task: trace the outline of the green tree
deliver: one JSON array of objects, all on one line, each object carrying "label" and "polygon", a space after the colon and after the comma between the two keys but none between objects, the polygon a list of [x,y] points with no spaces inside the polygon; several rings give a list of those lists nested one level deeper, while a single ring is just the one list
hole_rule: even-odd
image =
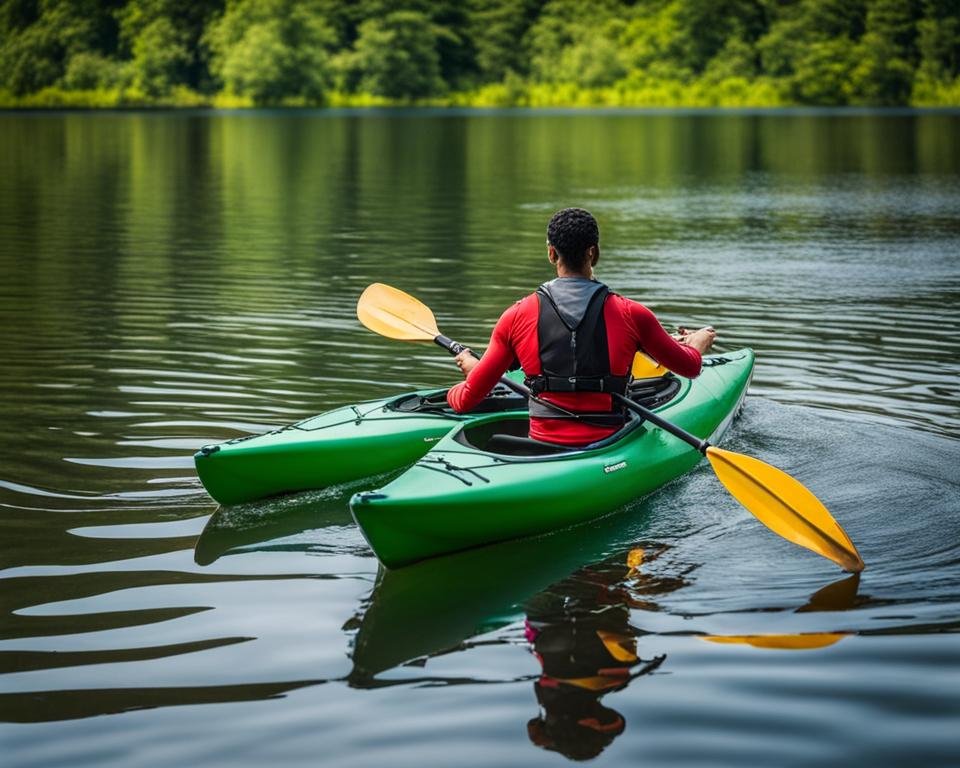
[{"label": "green tree", "polygon": [[122,62],[96,53],[84,51],[75,54],[70,58],[61,82],[66,90],[82,90],[109,89],[121,87],[127,84],[127,71]]},{"label": "green tree", "polygon": [[631,16],[622,36],[625,61],[630,73],[628,77],[631,81],[661,80],[688,80],[694,75],[685,60],[684,50],[681,40],[681,8],[678,1],[638,5]]},{"label": "green tree", "polygon": [[363,22],[370,19],[382,19],[394,12],[405,11],[418,13],[429,19],[439,32],[436,41],[441,77],[447,84],[468,84],[477,76],[471,24],[472,12],[468,4],[458,0],[355,0],[351,3],[340,0],[321,0],[323,11],[336,35],[335,49],[340,52],[338,67],[341,71],[341,87],[355,86],[359,73],[343,71],[348,65]]},{"label": "green tree", "polygon": [[208,52],[201,43],[207,25],[222,5],[222,0],[129,0],[115,13],[119,24],[119,47],[121,55],[129,61],[130,76],[138,89],[150,96],[157,97],[168,95],[172,88],[179,85],[201,90],[210,90]]},{"label": "green tree", "polygon": [[850,75],[849,88],[852,102],[880,105],[895,105],[907,103],[912,88],[914,67],[916,58],[914,12],[913,3],[908,0],[871,0],[866,19],[866,31],[856,47],[854,55],[857,62]]},{"label": "green tree", "polygon": [[468,34],[475,52],[475,63],[480,82],[498,82],[504,80],[508,73],[527,73],[529,62],[525,50],[518,42],[522,40],[536,19],[543,5],[543,0],[469,0]]},{"label": "green tree", "polygon": [[112,14],[115,3],[86,0],[14,0],[0,5],[0,85],[21,96],[58,83],[64,75],[69,61],[75,54],[100,49],[111,53],[116,44],[116,24]]},{"label": "green tree", "polygon": [[448,86],[455,87],[468,83],[474,78],[476,73],[474,48],[468,34],[469,12],[465,4],[457,0],[438,0],[428,4],[430,18],[437,34],[436,43],[439,60],[441,80]]},{"label": "green tree", "polygon": [[289,99],[301,99],[314,104],[322,103],[331,81],[330,48],[335,37],[321,12],[321,3],[290,0],[229,0],[225,13],[210,25],[206,39],[212,52],[211,67],[213,74],[221,80],[229,93],[250,98],[258,105],[277,104]]},{"label": "green tree", "polygon": [[585,87],[595,87],[609,85],[623,77],[628,71],[622,59],[620,41],[626,25],[621,19],[626,7],[616,0],[601,0],[590,5],[576,0],[552,0],[543,9],[541,14],[526,36],[525,44],[530,56],[530,71],[532,76],[541,82],[572,83]]},{"label": "green tree", "polygon": [[677,0],[674,11],[676,22],[674,44],[679,53],[681,66],[697,74],[706,69],[708,63],[726,47],[729,40],[737,39],[751,45],[765,30],[765,19],[762,5],[755,0]]},{"label": "green tree", "polygon": [[371,18],[361,23],[354,49],[344,61],[343,66],[349,74],[349,80],[362,90],[375,95],[397,99],[417,99],[440,93],[447,87],[441,76],[438,39],[449,33],[435,24],[424,14],[414,11],[396,11],[381,18]]},{"label": "green tree", "polygon": [[960,11],[955,0],[925,0],[922,17],[917,23],[917,46],[920,59],[919,74],[933,81],[948,81],[960,74]]},{"label": "green tree", "polygon": [[916,72],[911,95],[915,103],[950,103],[952,96],[955,101],[960,92],[960,17],[955,0],[924,0],[923,17],[917,22],[917,45],[920,62]]},{"label": "green tree", "polygon": [[868,0],[801,0],[797,5],[803,25],[804,35],[811,38],[820,39],[844,37],[855,40],[862,36],[865,30],[866,9]]},{"label": "green tree", "polygon": [[756,43],[763,73],[778,79],[788,101],[825,105],[843,105],[849,97],[849,81],[856,62],[856,42],[864,32],[866,12],[864,0],[802,0],[781,6],[772,1],[769,10],[772,20],[768,30]]},{"label": "green tree", "polygon": [[187,72],[191,59],[191,54],[187,46],[183,32],[177,28],[169,18],[159,17],[148,24],[138,33],[133,42],[133,58],[131,64],[134,85],[141,91],[149,96],[157,98],[168,95],[174,86],[187,83]]},{"label": "green tree", "polygon": [[849,82],[856,63],[856,48],[847,38],[828,38],[808,43],[800,52],[794,62],[794,70],[788,81],[792,98],[802,103],[824,106],[842,105],[847,103],[849,96]]},{"label": "green tree", "polygon": [[758,74],[757,53],[754,46],[735,35],[727,39],[723,47],[709,62],[703,74],[704,81],[711,83],[717,83],[727,79],[735,78],[752,79]]}]

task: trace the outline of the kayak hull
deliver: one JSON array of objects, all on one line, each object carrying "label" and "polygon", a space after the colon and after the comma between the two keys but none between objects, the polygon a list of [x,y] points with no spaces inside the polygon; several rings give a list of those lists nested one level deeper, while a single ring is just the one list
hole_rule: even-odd
[{"label": "kayak hull", "polygon": [[[492,432],[517,420],[517,415],[490,415],[456,428],[439,440],[422,459],[382,489],[353,495],[350,504],[353,517],[383,565],[394,568],[442,554],[509,539],[538,534],[578,524],[601,517],[658,488],[693,468],[702,457],[696,451],[651,423],[636,424],[619,439],[596,448],[544,456],[510,456],[479,450],[468,441],[472,431]],[[681,379],[680,389],[668,403],[654,410],[696,436],[717,441],[740,408],[752,374],[754,355],[749,349],[706,359],[702,374],[695,380]]]}]

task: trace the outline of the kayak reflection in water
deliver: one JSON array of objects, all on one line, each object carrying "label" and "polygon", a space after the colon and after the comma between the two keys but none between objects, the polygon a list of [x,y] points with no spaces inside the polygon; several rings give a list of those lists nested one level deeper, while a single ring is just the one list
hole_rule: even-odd
[{"label": "kayak reflection in water", "polygon": [[640,350],[676,374],[693,379],[701,372],[702,354],[708,352],[717,333],[709,326],[693,332],[681,329],[677,337],[669,336],[649,308],[611,292],[604,284],[594,279],[593,270],[599,259],[599,227],[593,215],[580,208],[566,208],[554,214],[547,227],[547,255],[558,276],[507,309],[498,320],[481,361],[468,350],[457,355],[456,363],[467,379],[448,391],[447,401],[456,412],[467,412],[479,404],[516,360],[527,376],[525,383],[538,398],[529,402],[530,438],[553,444],[580,446],[607,438],[624,424],[624,413],[610,393],[625,394],[634,355]]},{"label": "kayak reflection in water", "polygon": [[630,623],[630,607],[658,610],[644,595],[668,593],[685,585],[684,579],[651,577],[640,573],[641,564],[658,556],[666,548],[661,548],[651,556],[638,547],[624,556],[584,568],[531,599],[526,606],[525,634],[543,671],[534,686],[541,714],[527,723],[528,737],[536,745],[577,760],[590,759],[600,754],[625,728],[625,720],[617,711],[600,703],[604,695],[624,689],[634,678],[655,671],[666,658],[663,654],[644,661],[638,654],[637,637],[639,633]]}]

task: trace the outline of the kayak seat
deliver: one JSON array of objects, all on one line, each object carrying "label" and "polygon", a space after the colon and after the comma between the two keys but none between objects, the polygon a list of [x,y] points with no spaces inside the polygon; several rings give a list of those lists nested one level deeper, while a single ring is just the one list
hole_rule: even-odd
[{"label": "kayak seat", "polygon": [[528,436],[529,428],[529,420],[524,416],[512,417],[484,423],[466,425],[454,435],[454,440],[472,448],[492,453],[508,456],[545,456],[566,453],[574,449],[565,446],[548,443],[533,439]]},{"label": "kayak seat", "polygon": [[497,433],[491,436],[484,449],[492,453],[520,456],[534,456],[549,455],[568,452],[574,449],[569,447],[542,442],[528,437],[524,437],[508,434]]}]

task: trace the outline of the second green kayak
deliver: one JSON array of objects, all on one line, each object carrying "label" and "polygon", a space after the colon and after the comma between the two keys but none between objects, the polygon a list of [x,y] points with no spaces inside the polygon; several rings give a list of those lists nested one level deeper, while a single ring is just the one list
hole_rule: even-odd
[{"label": "second green kayak", "polygon": [[[422,391],[341,407],[264,434],[246,436],[201,448],[194,457],[197,473],[207,492],[222,505],[232,505],[292,492],[321,489],[403,468],[424,455],[431,445],[457,425],[489,413],[526,412],[527,400],[500,385],[469,415],[456,414],[446,403],[446,389]],[[522,381],[522,373],[509,374]]]},{"label": "second green kayak", "polygon": [[[634,418],[613,437],[583,449],[555,449],[524,439],[529,425],[525,415],[500,413],[475,418],[449,431],[412,467],[381,489],[357,494],[350,501],[352,515],[382,564],[395,568],[427,558],[498,541],[548,532],[601,517],[656,489],[694,467],[702,456],[660,428]],[[660,415],[697,436],[717,441],[740,409],[752,374],[755,357],[749,348],[730,353],[705,357],[702,374],[694,380],[672,377],[676,386],[658,392],[658,401],[647,404]]]}]

